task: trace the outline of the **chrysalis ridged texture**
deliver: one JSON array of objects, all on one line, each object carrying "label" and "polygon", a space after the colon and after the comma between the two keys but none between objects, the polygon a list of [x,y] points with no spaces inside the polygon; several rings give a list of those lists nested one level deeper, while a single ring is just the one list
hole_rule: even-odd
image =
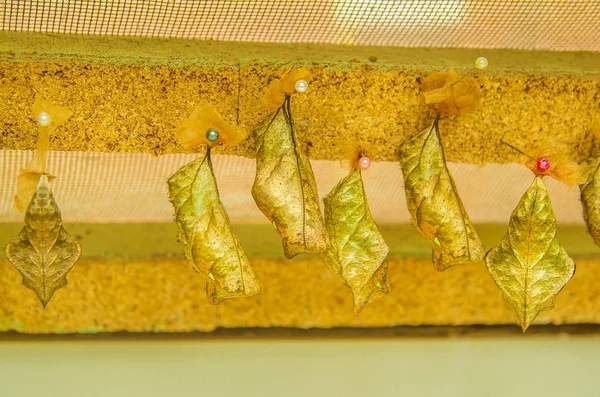
[{"label": "chrysalis ridged texture", "polygon": [[252,190],[253,197],[258,207],[273,224],[282,238],[285,256],[289,259],[300,253],[311,252],[316,253],[325,251],[328,245],[328,238],[320,210],[317,187],[309,160],[298,145],[295,135],[288,97],[277,111],[256,128],[255,135],[257,151],[256,158],[256,175]]},{"label": "chrysalis ridged texture", "polygon": [[536,176],[531,186],[522,197],[511,217],[507,233],[499,245],[491,249],[486,255],[487,268],[507,302],[513,307],[524,332],[541,310],[553,308],[555,297],[572,277],[575,271],[575,263],[558,242],[555,216],[553,212],[549,195],[541,178]]},{"label": "chrysalis ridged texture", "polygon": [[221,204],[209,152],[204,156],[180,168],[168,181],[169,192],[175,211],[175,217],[179,232],[179,239],[183,247],[186,258],[192,263],[196,270],[206,277],[207,283],[206,287],[208,299],[211,304],[217,304],[228,298],[252,296],[260,292],[260,286],[240,243],[232,228],[229,218]]},{"label": "chrysalis ridged texture", "polygon": [[415,135],[402,146],[400,153],[400,162],[404,177],[407,206],[412,217],[414,224],[431,244],[433,248],[433,264],[437,270],[442,271],[451,266],[470,261],[472,262],[481,261],[484,253],[482,244],[471,222],[457,191],[454,181],[447,168],[436,119],[431,127]]},{"label": "chrysalis ridged texture", "polygon": [[348,176],[341,180],[325,198],[325,221],[332,245],[322,256],[326,264],[332,272],[342,279],[352,292],[353,296],[354,311],[357,315],[365,305],[380,298],[389,292],[387,277],[388,264],[387,257],[389,250],[371,215],[364,187],[360,170],[356,169],[350,172]]},{"label": "chrysalis ridged texture", "polygon": [[78,242],[66,232],[63,226],[60,211],[55,201],[49,185],[47,175],[42,174],[32,199],[26,210],[24,220],[24,227],[18,236],[13,239],[7,246],[5,251],[9,260],[21,274],[23,278],[23,285],[34,291],[45,308],[54,293],[67,284],[66,277],[81,255],[81,248]]},{"label": "chrysalis ridged texture", "polygon": [[600,157],[596,157],[591,160],[589,166],[590,166],[586,181],[579,186],[584,217],[588,230],[595,243],[600,246]]}]

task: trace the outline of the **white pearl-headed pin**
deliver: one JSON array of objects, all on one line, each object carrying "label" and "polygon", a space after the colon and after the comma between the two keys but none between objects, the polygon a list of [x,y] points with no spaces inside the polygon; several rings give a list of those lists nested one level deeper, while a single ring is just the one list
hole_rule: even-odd
[{"label": "white pearl-headed pin", "polygon": [[487,58],[483,57],[480,57],[476,59],[475,63],[475,67],[480,70],[486,69],[488,65],[488,61]]},{"label": "white pearl-headed pin", "polygon": [[51,118],[50,114],[46,112],[40,112],[39,114],[38,112],[36,119],[36,123],[41,127],[46,127],[50,125],[52,121]]},{"label": "white pearl-headed pin", "polygon": [[361,170],[366,170],[370,167],[371,163],[371,161],[368,157],[364,156],[358,160],[358,165]]},{"label": "white pearl-headed pin", "polygon": [[306,92],[308,88],[308,84],[307,81],[303,80],[297,80],[295,84],[295,90],[300,93],[302,93]]}]

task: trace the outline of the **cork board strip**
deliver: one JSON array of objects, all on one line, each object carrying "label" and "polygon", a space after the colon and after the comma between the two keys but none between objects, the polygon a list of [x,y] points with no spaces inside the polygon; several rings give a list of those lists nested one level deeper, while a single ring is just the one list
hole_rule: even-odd
[{"label": "cork board strip", "polygon": [[[589,150],[588,134],[600,108],[600,55],[593,53],[545,53],[493,50],[377,49],[381,55],[375,63],[362,55],[374,52],[374,48],[332,48],[328,46],[283,46],[260,44],[205,43],[181,40],[170,40],[63,37],[11,33],[0,46],[0,149],[32,149],[35,141],[35,126],[29,115],[34,96],[41,95],[73,110],[75,115],[51,140],[51,149],[69,151],[138,152],[157,154],[185,152],[175,140],[173,131],[200,101],[209,101],[228,121],[249,130],[268,114],[261,100],[268,83],[297,67],[308,66],[315,77],[307,93],[294,98],[292,108],[300,142],[312,159],[338,160],[346,158],[347,141],[370,145],[375,160],[395,160],[399,146],[413,132],[426,126],[433,118],[433,112],[420,102],[419,81],[430,72],[455,67],[462,73],[470,68],[476,57],[484,53],[490,61],[489,69],[476,77],[483,91],[482,106],[475,112],[458,117],[443,119],[440,124],[448,161],[477,164],[516,161],[516,154],[499,143],[501,137],[526,150],[544,142],[550,152],[564,146],[577,159],[585,158]],[[224,153],[253,157],[253,140],[251,136],[239,146]]]},{"label": "cork board strip", "polygon": [[[434,272],[429,257],[391,257],[389,275],[393,290],[389,295],[369,305],[357,317],[352,314],[351,294],[319,259],[302,258],[292,261],[265,258],[253,260],[253,267],[263,286],[262,293],[252,298],[227,301],[215,307],[206,301],[203,279],[195,274],[184,260],[167,258],[139,261],[114,261],[83,259],[72,269],[67,286],[56,293],[46,310],[42,309],[34,294],[21,286],[19,273],[5,260],[0,260],[0,294],[3,298],[0,313],[0,331],[14,330],[25,333],[86,333],[126,331],[133,332],[210,332],[217,328],[258,327],[320,328],[343,327],[385,327],[407,325],[493,325],[514,324],[514,313],[502,298],[484,265],[458,266],[442,274]],[[555,309],[540,313],[534,324],[600,324],[600,297],[596,281],[600,274],[600,267],[595,257],[575,257],[579,268],[573,279],[557,297]]]}]

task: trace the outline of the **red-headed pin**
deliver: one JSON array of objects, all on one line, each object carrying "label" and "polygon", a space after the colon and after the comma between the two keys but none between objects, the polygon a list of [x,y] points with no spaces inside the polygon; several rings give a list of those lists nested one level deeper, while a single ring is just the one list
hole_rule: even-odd
[{"label": "red-headed pin", "polygon": [[550,167],[550,162],[547,158],[543,157],[541,157],[537,159],[536,167],[538,171],[543,172],[547,171]]}]

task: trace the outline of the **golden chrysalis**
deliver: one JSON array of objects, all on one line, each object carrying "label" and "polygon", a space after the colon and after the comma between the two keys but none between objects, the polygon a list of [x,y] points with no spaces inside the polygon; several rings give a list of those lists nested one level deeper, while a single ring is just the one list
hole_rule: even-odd
[{"label": "golden chrysalis", "polygon": [[[388,293],[390,289],[387,279],[388,262],[387,257],[389,250],[371,215],[358,162],[354,162],[352,169],[346,178],[341,180],[324,199],[325,213],[325,222],[331,242],[330,248],[321,255],[331,271],[343,280],[353,295],[354,313],[358,314],[365,305],[378,299]],[[361,157],[362,167],[367,169],[370,163],[367,157]]]},{"label": "golden chrysalis", "polygon": [[539,312],[553,307],[555,297],[572,277],[575,271],[575,263],[558,242],[555,217],[549,196],[541,177],[536,176],[531,186],[522,197],[511,217],[507,233],[499,245],[491,249],[485,256],[487,267],[495,282],[506,300],[514,308],[524,333]]},{"label": "golden chrysalis", "polygon": [[595,243],[600,246],[600,157],[596,157],[589,160],[589,171],[588,176],[585,182],[579,185],[584,217],[587,228]]},{"label": "golden chrysalis", "polygon": [[587,228],[595,243],[600,246],[600,156],[599,152],[600,134],[600,117],[598,117],[592,128],[592,148],[590,157],[587,162],[587,175],[584,182],[579,185],[584,217]]},{"label": "golden chrysalis", "polygon": [[173,175],[168,182],[170,197],[175,210],[175,217],[179,232],[179,240],[183,246],[186,258],[192,263],[195,269],[206,277],[206,288],[210,304],[217,304],[226,299],[255,295],[260,291],[260,287],[241,245],[231,226],[229,218],[220,201],[219,195],[210,157],[210,147],[204,156],[184,166]]},{"label": "golden chrysalis", "polygon": [[8,259],[23,276],[23,285],[34,291],[45,308],[55,292],[67,284],[66,276],[80,257],[81,248],[78,242],[66,232],[62,224],[61,213],[55,201],[49,185],[47,176],[42,174],[33,197],[25,213],[24,227],[18,236],[13,239],[7,246],[5,250]]},{"label": "golden chrysalis", "polygon": [[[286,95],[282,106],[264,120],[255,130],[256,154],[256,175],[252,190],[252,195],[258,207],[273,224],[282,238],[286,258],[291,258],[300,253],[309,252],[322,252],[328,247],[329,241],[319,205],[318,191],[310,162],[298,143],[291,112],[290,97],[285,90]],[[287,90],[289,84],[278,83]]]},{"label": "golden chrysalis", "polygon": [[414,224],[431,244],[433,248],[433,263],[436,270],[442,271],[451,266],[470,261],[474,262],[482,260],[484,252],[482,244],[472,224],[461,200],[452,177],[447,168],[438,128],[437,117],[432,126],[413,136],[400,148],[400,162],[404,177],[407,205]]},{"label": "golden chrysalis", "polygon": [[239,141],[239,130],[226,124],[214,109],[201,105],[180,127],[177,134],[183,145],[192,147],[206,142],[207,146],[205,155],[184,166],[168,179],[168,185],[170,197],[175,210],[175,218],[179,231],[179,239],[184,249],[185,256],[198,272],[205,276],[207,283],[206,288],[208,299],[211,304],[217,304],[228,298],[252,296],[260,292],[260,286],[241,245],[233,230],[228,216],[221,203],[211,160],[211,147],[220,143],[231,144]]},{"label": "golden chrysalis", "polygon": [[33,107],[33,117],[39,125],[36,152],[26,169],[20,170],[17,181],[17,190],[14,203],[16,209],[25,211],[23,230],[6,247],[5,251],[9,260],[21,274],[23,278],[23,285],[34,291],[45,308],[55,292],[67,284],[66,277],[81,255],[81,248],[78,242],[67,233],[62,224],[61,213],[56,203],[49,184],[54,177],[47,174],[47,153],[49,149],[49,136],[51,131],[68,120],[72,114],[69,109],[57,106],[38,98]]}]

